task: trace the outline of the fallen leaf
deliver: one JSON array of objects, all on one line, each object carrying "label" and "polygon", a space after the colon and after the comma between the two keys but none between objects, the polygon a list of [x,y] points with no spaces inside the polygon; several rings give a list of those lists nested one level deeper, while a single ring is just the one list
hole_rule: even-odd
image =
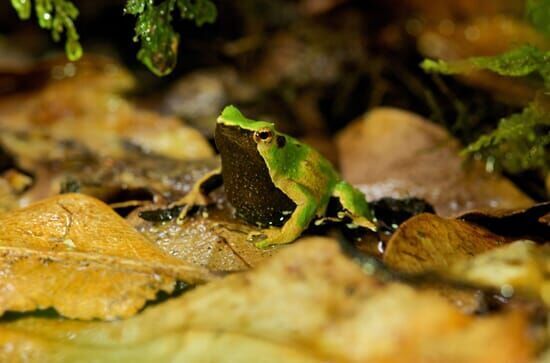
[{"label": "fallen leaf", "polygon": [[[46,80],[37,88],[1,98],[0,107],[0,129],[14,133],[27,133],[42,136],[52,144],[70,141],[82,144],[96,155],[107,157],[124,155],[125,144],[130,143],[136,145],[149,152],[181,160],[202,159],[213,155],[213,150],[199,132],[183,125],[177,118],[163,117],[155,113],[140,109],[119,95],[121,91],[132,87],[133,80],[127,71],[111,60],[104,58],[94,57],[73,63],[60,61],[35,66],[22,72],[18,77],[25,78],[37,71],[45,74]],[[35,147],[15,142],[12,137],[6,138],[1,133],[0,140],[7,149],[17,156],[22,155],[42,161],[47,154],[41,154]],[[59,148],[49,147],[54,150]]]},{"label": "fallen leaf", "polygon": [[[273,32],[265,41],[267,45],[259,60],[251,71],[252,82],[266,90],[276,88],[282,84],[287,84],[297,87],[303,87],[309,84],[326,85],[335,83],[345,73],[346,69],[358,67],[366,61],[367,57],[361,31],[353,15],[342,14],[341,18],[348,21],[340,21],[332,25],[331,29],[321,26],[317,23],[305,20],[290,27]],[[322,62],[324,67],[315,67],[316,62]],[[303,95],[305,91],[296,96]]]},{"label": "fallen leaf", "polygon": [[550,263],[550,245],[538,245],[532,241],[522,240],[495,249],[476,256],[471,259],[457,262],[440,272],[445,276],[455,280],[469,283],[479,286],[490,287],[500,292],[507,299],[518,292],[527,296],[539,298],[548,306],[550,306]]},{"label": "fallen leaf", "polygon": [[550,242],[550,225],[544,220],[550,213],[550,202],[546,202],[537,204],[528,208],[513,210],[496,210],[492,209],[466,212],[458,217],[468,222],[477,224],[497,234],[518,239],[530,239],[537,240],[541,242]]},{"label": "fallen leaf", "polygon": [[[432,4],[426,2],[422,0],[399,0],[399,5],[404,7],[404,10],[408,13],[412,12],[417,14],[428,21],[439,22],[443,19],[451,21],[481,17],[489,18],[496,15],[496,16],[504,14],[511,15],[522,15],[524,10],[524,2],[521,0],[509,0],[505,1],[499,0],[488,0],[481,2],[474,0],[442,0]],[[442,29],[446,29],[444,25]]]},{"label": "fallen leaf", "polygon": [[[172,333],[168,332],[157,339],[139,343],[135,346],[118,345],[110,346],[90,346],[74,344],[62,339],[52,341],[46,335],[22,333],[16,329],[1,329],[3,331],[0,337],[0,360],[8,362],[22,362],[26,361],[60,363],[69,362],[73,363],[96,362],[106,363],[129,362],[137,363],[162,362],[217,362],[221,363],[248,362],[276,363],[280,362],[299,363],[321,363],[325,360],[318,359],[295,348],[244,335],[225,332],[195,330],[189,332],[178,330]],[[61,331],[68,331],[64,326],[51,326],[46,320],[46,325]],[[15,349],[10,351],[11,347]]]},{"label": "fallen leaf", "polygon": [[56,181],[58,191],[59,184],[76,183],[76,187],[80,193],[90,195],[109,203],[116,202],[124,202],[129,200],[142,198],[160,203],[168,203],[177,201],[190,191],[195,182],[206,174],[219,166],[219,159],[215,157],[199,160],[178,160],[144,153],[137,150],[127,152],[124,157],[99,159],[85,167],[79,167],[78,163],[75,167],[68,166]]},{"label": "fallen leaf", "polygon": [[192,216],[188,216],[182,224],[178,224],[175,219],[162,223],[152,223],[137,216],[139,210],[129,216],[128,221],[134,228],[156,244],[159,248],[174,257],[187,263],[204,267],[213,272],[242,271],[256,266],[272,255],[274,251],[282,247],[264,250],[258,248],[251,242],[247,240],[248,233],[257,230],[254,226],[248,224],[237,218],[231,217],[232,213],[231,208],[224,199],[218,199],[215,205]]},{"label": "fallen leaf", "polygon": [[134,229],[106,205],[93,198],[78,194],[65,194],[42,201],[25,208],[6,213],[0,215],[0,225],[2,229],[0,236],[0,314],[9,311],[28,311],[53,307],[63,316],[82,319],[110,319],[134,315],[147,301],[154,299],[159,291],[172,292],[178,279],[193,285],[214,278],[206,270],[183,262],[166,254]]},{"label": "fallen leaf", "polygon": [[92,360],[104,362],[130,361],[135,362],[211,361],[222,362],[292,361],[317,362],[469,362],[528,362],[533,355],[533,341],[528,337],[526,319],[518,313],[495,315],[491,317],[472,317],[463,314],[435,294],[415,292],[412,288],[397,283],[383,284],[364,274],[360,268],[341,253],[337,243],[326,239],[316,238],[302,240],[283,250],[254,270],[236,274],[197,288],[180,297],[149,308],[141,314],[129,320],[112,322],[84,322],[26,317],[0,323],[0,358],[8,362],[31,356],[35,361],[54,362],[85,362]]},{"label": "fallen leaf", "polygon": [[162,110],[166,113],[180,117],[208,138],[213,138],[216,125],[216,119],[226,105],[231,104],[244,104],[257,101],[259,89],[233,67],[224,66],[212,68],[200,69],[187,73],[182,77],[174,82],[170,89],[163,98],[162,105]]},{"label": "fallen leaf", "polygon": [[339,149],[341,170],[344,178],[350,182],[359,186],[371,201],[389,196],[395,198],[414,197],[422,198],[433,205],[438,214],[448,216],[476,208],[522,208],[530,206],[533,202],[509,181],[497,174],[485,172],[482,164],[477,162],[467,163],[458,154],[462,147],[444,129],[414,114],[397,109],[381,108],[372,111],[350,125],[338,135],[337,142]]},{"label": "fallen leaf", "polygon": [[0,213],[13,209],[17,208],[18,204],[18,198],[16,193],[13,189],[10,184],[5,178],[0,176]]},{"label": "fallen leaf", "polygon": [[299,1],[299,10],[306,14],[311,15],[315,15],[322,14],[328,12],[334,8],[339,6],[348,1],[349,0],[303,0]]},{"label": "fallen leaf", "polygon": [[431,214],[420,214],[408,220],[400,226],[388,242],[383,258],[385,263],[392,268],[402,272],[411,273],[417,273],[445,267],[458,260],[465,259],[497,247],[506,242],[506,238],[496,235],[480,227],[458,220],[447,219]]}]

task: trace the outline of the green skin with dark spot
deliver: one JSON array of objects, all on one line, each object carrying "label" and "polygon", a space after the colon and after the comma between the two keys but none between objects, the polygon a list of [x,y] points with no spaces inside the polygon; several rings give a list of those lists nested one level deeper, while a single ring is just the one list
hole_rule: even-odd
[{"label": "green skin with dark spot", "polygon": [[[260,247],[291,242],[298,238],[314,219],[324,217],[329,202],[332,197],[338,198],[345,214],[356,224],[374,230],[373,217],[364,195],[340,177],[329,161],[312,148],[287,135],[277,132],[272,123],[247,119],[235,106],[227,106],[217,120],[216,143],[221,153],[224,184],[229,200],[236,209],[238,214],[247,221],[263,226],[281,226],[281,228],[268,228],[257,234],[263,238],[255,245]],[[257,135],[270,135],[265,140]]]}]

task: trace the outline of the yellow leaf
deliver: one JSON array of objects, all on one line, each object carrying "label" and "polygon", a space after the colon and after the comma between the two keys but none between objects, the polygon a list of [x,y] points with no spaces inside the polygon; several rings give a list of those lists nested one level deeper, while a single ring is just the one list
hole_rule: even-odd
[{"label": "yellow leaf", "polygon": [[473,256],[497,247],[506,242],[506,238],[494,234],[480,227],[459,220],[445,219],[432,214],[420,214],[408,220],[399,227],[388,243],[384,255],[384,262],[389,266],[400,271],[410,273],[416,273],[448,266],[455,261]]},{"label": "yellow leaf", "polygon": [[111,322],[87,322],[25,317],[0,324],[0,360],[13,362],[28,357],[41,362],[281,362],[451,362],[455,363],[528,362],[533,354],[533,342],[528,336],[526,318],[519,314],[498,313],[490,317],[474,317],[463,314],[436,294],[419,292],[399,283],[384,284],[364,274],[360,267],[343,255],[335,241],[319,238],[303,239],[282,250],[256,269],[238,273],[196,288],[180,297],[149,308],[139,315],[128,320]]},{"label": "yellow leaf", "polygon": [[22,209],[0,215],[0,225],[2,229],[0,236],[0,313],[7,311],[27,311],[52,307],[65,316],[79,319],[128,317],[136,313],[147,301],[155,298],[158,291],[172,292],[178,279],[192,284],[208,281],[213,277],[204,269],[183,262],[166,254],[132,228],[106,205],[93,198],[78,194],[67,194],[51,198]]}]

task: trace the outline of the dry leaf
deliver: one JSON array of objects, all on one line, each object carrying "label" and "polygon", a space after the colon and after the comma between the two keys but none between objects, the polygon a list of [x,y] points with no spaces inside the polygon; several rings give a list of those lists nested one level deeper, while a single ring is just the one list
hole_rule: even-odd
[{"label": "dry leaf", "polygon": [[518,239],[531,239],[543,242],[550,242],[550,225],[545,221],[550,212],[550,202],[546,202],[537,204],[528,208],[515,210],[486,210],[472,211],[462,214],[459,218],[468,222],[477,224],[497,234]]},{"label": "dry leaf", "polygon": [[486,318],[463,315],[435,294],[417,292],[406,286],[394,283],[385,285],[364,274],[359,267],[341,253],[336,242],[317,238],[300,241],[285,249],[257,269],[233,275],[197,288],[180,297],[150,308],[132,319],[114,322],[84,322],[34,318],[22,318],[0,324],[0,357],[5,361],[14,361],[28,357],[41,362],[121,362],[172,362],[176,361],[227,362],[289,361],[320,362],[451,362],[455,363],[528,362],[533,353],[533,342],[527,334],[526,320],[520,314],[502,314]]},{"label": "dry leaf", "polygon": [[[186,192],[185,188],[193,179],[191,175],[181,169],[193,168],[188,165],[183,166],[177,162],[192,164],[207,159],[201,167],[210,165],[213,153],[209,144],[196,130],[183,126],[179,120],[165,117],[137,108],[118,94],[132,86],[133,80],[125,70],[112,61],[103,58],[89,57],[75,63],[59,61],[36,65],[11,74],[12,82],[20,92],[0,99],[0,147],[13,156],[21,168],[31,171],[35,182],[30,190],[17,198],[15,205],[24,206],[60,192],[60,183],[66,180],[68,175],[87,178],[76,180],[91,187],[91,193],[107,200],[115,194],[133,187],[142,188],[144,182],[151,182],[146,187],[154,196],[171,197],[164,192],[172,187],[168,192]],[[167,163],[172,173],[165,173]],[[142,167],[135,167],[140,160]],[[177,172],[183,172],[177,176],[173,174]]]},{"label": "dry leaf", "polygon": [[[281,362],[290,363],[319,363],[326,362],[290,346],[286,346],[253,337],[225,332],[193,330],[188,332],[179,330],[172,333],[168,332],[157,339],[153,339],[136,345],[92,346],[73,344],[65,339],[51,340],[44,334],[35,334],[23,333],[17,329],[4,329],[0,328],[0,358],[3,362],[18,363],[30,362],[53,363],[109,363],[130,362],[134,363],[167,362],[212,362],[221,363],[248,362],[277,363]],[[51,321],[45,320],[45,326],[72,334],[63,324],[52,326]],[[29,324],[43,324],[40,320]]]},{"label": "dry leaf", "polygon": [[128,217],[129,223],[141,233],[156,244],[163,251],[187,263],[202,266],[213,272],[240,271],[256,266],[272,255],[277,248],[265,250],[259,249],[251,242],[247,240],[248,233],[257,228],[236,218],[232,218],[230,208],[224,200],[218,200],[216,205],[200,213],[189,217],[180,225],[174,220],[163,223],[152,223],[139,217],[134,213]]},{"label": "dry leaf", "polygon": [[420,214],[408,220],[402,224],[389,241],[384,253],[384,262],[394,269],[409,273],[416,273],[448,266],[455,261],[471,257],[499,246],[507,241],[506,238],[496,235],[480,227],[458,220],[445,219],[432,214]]},{"label": "dry leaf", "polygon": [[78,163],[75,167],[67,166],[62,177],[57,179],[57,187],[59,191],[59,184],[76,183],[80,193],[90,195],[107,202],[121,203],[130,200],[153,200],[159,203],[167,203],[174,202],[182,198],[191,189],[195,182],[211,171],[219,166],[219,159],[215,157],[201,160],[177,160],[143,153],[138,150],[128,151],[124,157],[115,159],[109,158],[96,160],[85,167],[79,167]]},{"label": "dry leaf", "polygon": [[[125,143],[131,143],[153,153],[177,159],[199,159],[211,156],[213,152],[207,141],[196,130],[183,126],[178,119],[160,116],[154,113],[139,109],[118,95],[120,91],[129,88],[133,81],[127,72],[113,61],[96,57],[73,63],[62,61],[42,66],[38,65],[23,72],[16,79],[29,77],[38,72],[45,78],[44,84],[36,89],[2,98],[0,105],[0,128],[10,132],[37,134],[51,139],[50,151],[57,149],[52,145],[68,140],[82,144],[94,153],[103,156],[111,156],[123,155]],[[17,156],[24,155],[28,158],[42,160],[46,157],[35,148],[10,136],[6,137],[2,134],[0,140],[8,150]]]},{"label": "dry leaf", "polygon": [[[171,115],[179,116],[204,135],[213,139],[216,125],[216,119],[226,105],[231,104],[244,104],[254,102],[259,98],[259,89],[233,67],[223,66],[224,67],[204,68],[192,71],[177,80],[163,98],[162,105],[162,110]],[[225,45],[225,50],[232,47]]]},{"label": "dry leaf", "polygon": [[64,316],[82,319],[127,317],[136,313],[147,301],[155,298],[158,291],[172,292],[178,279],[192,284],[210,280],[212,276],[199,267],[185,263],[166,254],[136,231],[106,205],[90,197],[78,194],[67,194],[51,198],[22,209],[0,215],[0,225],[2,229],[0,236],[0,313],[7,311],[27,311],[52,307]]},{"label": "dry leaf", "polygon": [[522,208],[531,205],[532,201],[510,182],[495,173],[486,173],[481,163],[466,164],[463,158],[459,157],[460,145],[442,128],[414,114],[396,109],[382,108],[370,112],[346,128],[338,136],[337,142],[339,147],[342,173],[345,179],[361,188],[371,200],[389,196],[397,198],[413,196],[426,199],[436,210],[439,214],[447,216],[475,208]]},{"label": "dry leaf", "polygon": [[299,10],[304,13],[308,15],[317,15],[322,14],[328,12],[336,7],[340,6],[349,0],[300,0],[299,3]]},{"label": "dry leaf", "polygon": [[534,297],[539,297],[550,307],[550,263],[550,245],[537,245],[531,241],[517,241],[510,244],[476,256],[469,260],[456,262],[448,268],[441,272],[444,276],[450,277],[458,281],[466,282],[480,286],[491,287],[501,292],[503,296],[510,297],[517,292]]},{"label": "dry leaf", "polygon": [[[505,14],[516,15],[522,15],[524,10],[524,4],[523,0],[486,0],[482,2],[475,0],[442,0],[432,3],[421,0],[398,0],[399,6],[404,7],[408,14],[412,12],[419,14],[423,20],[440,22],[456,20],[460,20],[465,18],[488,17]],[[444,24],[441,28],[445,29]]]},{"label": "dry leaf", "polygon": [[10,184],[4,177],[0,176],[0,213],[13,209],[17,208],[18,204],[18,198],[16,193]]}]

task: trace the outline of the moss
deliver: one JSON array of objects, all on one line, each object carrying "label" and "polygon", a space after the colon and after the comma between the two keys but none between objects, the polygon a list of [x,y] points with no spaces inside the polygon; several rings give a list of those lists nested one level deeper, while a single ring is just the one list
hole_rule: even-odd
[{"label": "moss", "polygon": [[169,74],[176,65],[179,41],[179,36],[172,27],[172,16],[177,6],[181,18],[193,20],[198,26],[212,22],[216,19],[217,13],[216,8],[210,0],[164,0],[156,6],[151,0],[128,0],[125,9],[126,13],[137,16],[134,41],[141,41],[141,48],[138,53],[138,59],[157,75],[162,76]]},{"label": "moss", "polygon": [[[544,177],[550,173],[550,114],[549,110],[550,100],[548,93],[550,89],[550,51],[546,51],[530,45],[521,45],[507,52],[495,56],[483,57],[474,57],[463,60],[449,62],[427,59],[422,62],[421,66],[426,72],[444,74],[448,75],[466,73],[476,70],[486,70],[502,76],[538,79],[540,90],[536,99],[524,108],[522,112],[513,114],[500,120],[496,129],[490,133],[482,136],[465,148],[464,154],[481,156],[485,158],[489,169],[501,168],[511,173],[517,173],[529,170],[539,171]],[[550,0],[529,0],[526,4],[526,16],[535,28],[544,34],[550,35]]]},{"label": "moss", "polygon": [[[165,0],[157,4],[152,0],[128,0],[124,9],[126,13],[137,16],[134,41],[141,41],[141,47],[138,53],[138,59],[157,75],[162,76],[170,73],[176,64],[179,41],[179,36],[171,26],[173,13],[177,7],[180,18],[193,20],[198,26],[213,22],[217,16],[216,6],[209,0]],[[25,20],[31,18],[33,6],[40,27],[50,30],[53,39],[58,42],[65,33],[65,50],[70,61],[78,60],[82,55],[83,51],[79,39],[79,35],[75,26],[75,21],[79,14],[77,7],[69,0],[11,0],[12,5],[21,19]]]},{"label": "moss", "polygon": [[[79,40],[79,36],[74,23],[79,14],[79,12],[75,5],[69,0],[34,0],[34,8],[38,22],[40,27],[51,31],[52,37],[56,42],[60,40],[62,35],[65,34],[66,40],[65,45],[66,53],[69,59],[73,61],[79,59],[82,55],[82,48]],[[25,20],[31,18],[32,8],[32,4],[30,0],[11,0],[12,5],[21,19]]]}]

